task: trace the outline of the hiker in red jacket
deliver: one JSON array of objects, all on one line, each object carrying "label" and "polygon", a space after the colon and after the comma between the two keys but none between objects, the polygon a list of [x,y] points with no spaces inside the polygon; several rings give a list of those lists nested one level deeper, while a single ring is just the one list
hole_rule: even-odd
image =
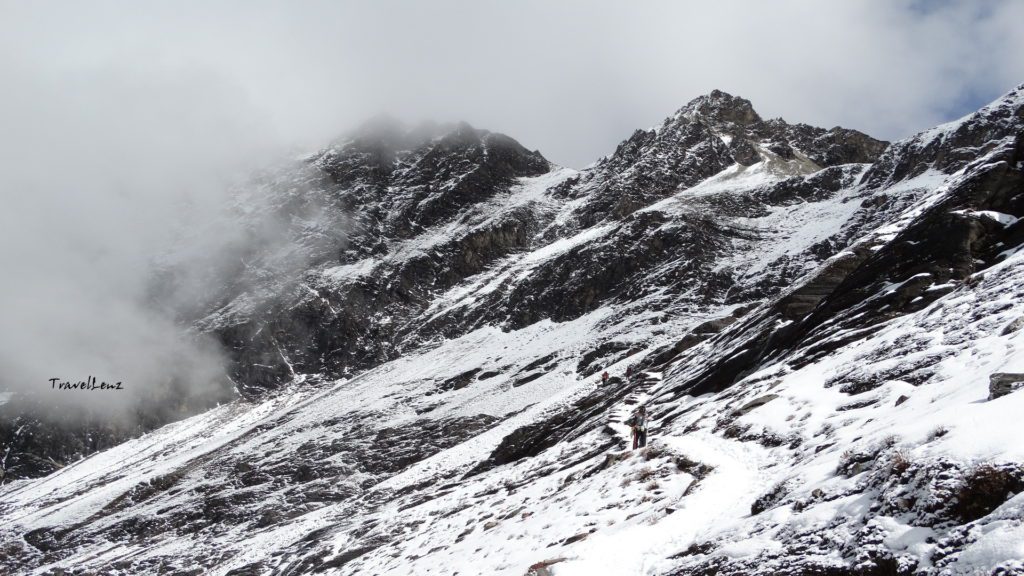
[{"label": "hiker in red jacket", "polygon": [[609,373],[606,371],[604,371],[601,376],[602,384],[608,383],[607,382],[609,378]]}]

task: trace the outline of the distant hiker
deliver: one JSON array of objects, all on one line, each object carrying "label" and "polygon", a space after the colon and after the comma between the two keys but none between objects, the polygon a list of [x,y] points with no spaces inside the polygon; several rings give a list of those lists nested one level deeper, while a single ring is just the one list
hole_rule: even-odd
[{"label": "distant hiker", "polygon": [[637,429],[638,415],[638,411],[634,410],[629,417],[624,423],[630,427],[631,438],[632,442],[632,449],[636,450],[638,442]]},{"label": "distant hiker", "polygon": [[606,371],[604,371],[601,377],[602,383],[603,384],[607,383],[607,382],[609,378],[609,373]]},{"label": "distant hiker", "polygon": [[631,428],[632,436],[632,447],[634,450],[640,447],[645,447],[647,440],[647,429],[648,419],[644,405],[640,406],[627,421]]},{"label": "distant hiker", "polygon": [[626,377],[629,378],[632,376],[632,366],[627,366],[626,373]]}]

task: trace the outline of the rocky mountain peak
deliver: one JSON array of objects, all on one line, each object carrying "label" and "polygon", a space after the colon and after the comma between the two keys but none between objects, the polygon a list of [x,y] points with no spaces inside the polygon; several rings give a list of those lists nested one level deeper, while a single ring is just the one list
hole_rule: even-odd
[{"label": "rocky mountain peak", "polygon": [[676,116],[690,118],[697,117],[712,125],[725,125],[748,126],[762,121],[749,100],[716,89],[707,94],[693,99],[682,108]]},{"label": "rocky mountain peak", "polygon": [[778,176],[791,176],[811,174],[823,168],[845,164],[873,163],[889,144],[854,130],[835,128],[828,130],[803,124],[790,124],[781,119],[762,120],[749,100],[717,90],[692,100],[654,129],[636,131],[590,171],[581,176],[582,185],[576,193],[589,196],[565,222],[570,225],[585,228],[609,217],[622,218],[642,207],[674,193],[680,188],[692,186],[735,165],[746,167],[761,165],[758,170]]},{"label": "rocky mountain peak", "polygon": [[668,118],[658,132],[665,137],[691,132],[693,123],[701,125],[716,138],[727,140],[730,157],[740,165],[749,166],[768,159],[780,159],[786,162],[800,162],[803,170],[853,163],[869,163],[877,159],[889,144],[855,130],[837,127],[828,130],[804,124],[791,124],[781,118],[765,120],[760,117],[749,100],[716,89],[689,102],[673,116]]},{"label": "rocky mountain peak", "polygon": [[448,126],[430,141],[423,142],[413,154],[431,162],[439,162],[448,166],[454,170],[469,170],[471,165],[497,172],[493,175],[498,178],[505,178],[529,176],[544,173],[550,169],[550,164],[539,152],[528,150],[513,138],[503,134],[475,128],[465,121]]},{"label": "rocky mountain peak", "polygon": [[539,174],[547,171],[551,166],[539,152],[528,150],[512,138],[505,135],[475,128],[466,122],[446,123],[425,122],[411,127],[389,116],[376,116],[325,149],[310,157],[310,161],[338,185],[347,186],[357,183],[368,184],[381,190],[396,179],[446,179],[471,172],[480,167],[496,170],[498,179]]}]

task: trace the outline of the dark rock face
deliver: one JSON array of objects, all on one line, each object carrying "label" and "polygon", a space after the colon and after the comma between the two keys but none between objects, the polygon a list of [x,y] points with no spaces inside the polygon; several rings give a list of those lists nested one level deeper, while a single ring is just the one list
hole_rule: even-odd
[{"label": "dark rock face", "polygon": [[463,124],[454,131],[444,136],[414,161],[416,170],[404,170],[386,185],[402,191],[397,196],[389,199],[384,225],[385,234],[400,238],[411,238],[419,230],[432,226],[455,215],[467,205],[481,202],[509,185],[512,178],[539,175],[549,170],[548,162],[539,154],[529,152],[512,139],[502,135],[481,132]]},{"label": "dark rock face", "polygon": [[[170,473],[136,485],[106,505],[98,514],[107,517],[146,507],[150,513],[107,524],[99,532],[80,525],[38,530],[24,535],[27,547],[13,546],[10,555],[0,556],[0,570],[13,573],[29,563],[52,563],[66,556],[74,547],[96,539],[144,541],[170,537],[209,534],[233,528],[255,531],[269,529],[331,504],[349,502],[353,509],[374,508],[386,502],[382,495],[370,496],[365,490],[378,481],[407,469],[410,465],[483,432],[497,420],[488,416],[434,420],[414,420],[399,426],[375,427],[380,414],[362,413],[349,418],[317,423],[334,440],[324,443],[308,441],[289,450],[287,458],[277,459],[272,455],[282,447],[267,443],[243,461],[230,448],[194,461]],[[357,557],[353,549],[335,557],[306,557],[310,567],[340,565]],[[156,567],[128,561],[120,568],[136,572]],[[217,560],[213,557],[194,557],[193,566],[206,566]],[[245,435],[231,444],[236,449],[254,440]],[[374,548],[372,538],[358,548],[363,553]],[[268,427],[289,426],[287,419],[267,423]],[[255,566],[252,573],[264,574],[263,568]],[[108,470],[109,478],[124,471]]]},{"label": "dark rock face", "polygon": [[65,405],[54,404],[43,394],[17,394],[0,404],[0,483],[11,480],[44,476],[96,452],[109,448],[173,421],[189,417],[236,398],[231,389],[214,389],[201,393],[188,391],[173,380],[167,388],[153,390],[146,402],[114,413],[95,410],[76,413]]},{"label": "dark rock face", "polygon": [[141,433],[141,429],[131,426],[119,426],[105,418],[97,418],[65,427],[61,422],[29,415],[33,412],[16,405],[2,405],[0,424],[0,436],[4,441],[5,457],[0,472],[0,481],[44,476],[90,454],[116,445]]},{"label": "dark rock face", "polygon": [[636,132],[580,179],[574,190],[564,192],[569,197],[588,196],[589,200],[576,214],[578,227],[588,227],[607,219],[623,217],[640,208],[724,170],[735,162],[744,166],[750,166],[765,159],[767,151],[785,160],[795,160],[797,150],[820,167],[872,162],[886,149],[887,142],[875,140],[857,131],[840,128],[826,130],[802,124],[791,125],[780,119],[763,121],[748,101],[717,90],[690,102],[656,129]]},{"label": "dark rock face", "polygon": [[748,140],[744,138],[734,138],[729,145],[729,150],[730,154],[736,162],[744,166],[751,166],[761,161],[761,157],[758,153],[754,145]]},{"label": "dark rock face", "polygon": [[684,107],[683,111],[695,114],[705,118],[716,125],[740,128],[761,124],[763,120],[754,110],[750,101],[740,97],[736,97],[717,89],[704,96],[694,99]]},{"label": "dark rock face", "polygon": [[[480,415],[475,417],[447,421],[425,420],[397,429],[387,428],[379,430],[367,447],[366,455],[364,460],[367,470],[373,473],[395,473],[428,456],[478,434],[497,421],[494,417]],[[373,458],[373,453],[388,454],[388,459]]]},{"label": "dark rock face", "polygon": [[[306,177],[318,187],[328,206],[347,211],[351,223],[341,245],[311,255],[310,266],[328,268],[332,252],[340,265],[366,265],[368,274],[340,284],[315,274],[281,284],[274,299],[260,301],[244,318],[207,317],[199,325],[217,335],[236,360],[233,377],[247,396],[278,386],[300,372],[342,377],[397,357],[403,348],[442,334],[449,338],[490,323],[518,329],[545,318],[560,321],[575,319],[609,300],[632,300],[653,288],[648,271],[673,261],[686,262],[657,280],[682,287],[699,287],[702,298],[719,298],[733,283],[729,277],[710,272],[715,259],[738,234],[705,214],[670,218],[659,212],[633,213],[638,209],[719,172],[735,162],[720,134],[735,132],[734,143],[743,138],[825,150],[837,142],[861,142],[861,135],[762,121],[747,101],[717,91],[690,103],[655,131],[638,131],[592,169],[554,185],[551,193],[566,199],[587,198],[564,222],[551,224],[553,214],[534,203],[508,208],[491,218],[476,208],[506,193],[515,178],[545,173],[550,167],[539,154],[527,151],[511,139],[460,125],[441,136],[402,132],[392,124],[366,131],[351,141],[315,156],[309,163],[322,175]],[[436,293],[454,287],[505,257],[600,224],[617,225],[606,242],[586,243],[542,264],[528,279],[492,293],[472,316],[454,313],[418,320]],[[850,172],[836,169],[812,180],[778,187],[757,200],[726,209],[737,214],[764,211],[766,206],[830,196],[849,183]],[[732,293],[735,302],[764,295],[798,271],[781,269],[774,279],[745,294]],[[440,228],[459,230],[407,257],[405,243],[422,242]],[[838,154],[836,162],[852,162],[877,153],[883,144],[863,136],[862,156]],[[747,161],[762,158],[752,143]]]},{"label": "dark rock face", "polygon": [[[500,219],[445,239],[430,251],[388,264],[390,248],[434,226],[473,217],[472,208],[509,189],[515,178],[546,173],[550,165],[537,153],[528,151],[508,137],[474,129],[464,124],[440,136],[420,142],[418,133],[372,132],[312,158],[311,165],[328,177],[318,183],[328,209],[351,213],[344,242],[326,252],[338,254],[336,264],[367,263],[368,275],[355,282],[340,285],[316,274],[286,284],[283,291],[264,301],[243,322],[203,319],[204,329],[215,332],[236,358],[235,376],[246,393],[275,387],[300,372],[344,375],[385,361],[397,355],[395,340],[409,336],[396,331],[400,320],[409,320],[425,308],[430,291],[449,288],[510,251],[525,247],[535,230],[535,214],[529,209],[511,210]],[[310,266],[329,267],[332,263],[326,255],[312,254]],[[395,320],[390,325],[377,321],[386,314]],[[420,144],[409,151],[400,147]]]},{"label": "dark rock face", "polygon": [[995,373],[990,376],[989,395],[989,399],[992,400],[1005,396],[1024,387],[1024,374],[1014,373]]},{"label": "dark rock face", "polygon": [[[987,217],[975,215],[978,211],[992,210],[1017,216],[1024,215],[1024,173],[1013,167],[1023,158],[1019,142],[993,157],[997,164],[979,167],[942,202],[936,205],[899,235],[895,240],[874,253],[848,275],[803,322],[791,338],[809,333],[827,319],[834,321],[848,311],[861,316],[846,328],[862,327],[898,314],[920,309],[952,289],[954,283],[966,281],[973,274],[996,263],[1002,251],[1021,244],[1013,230]],[[885,283],[897,284],[896,288],[874,299]]]},{"label": "dark rock face", "polygon": [[757,161],[756,152],[752,142],[763,142],[769,151],[787,160],[793,160],[797,150],[805,154],[819,166],[826,167],[850,163],[870,163],[877,159],[889,143],[876,140],[858,131],[837,127],[827,130],[803,124],[791,125],[780,119],[764,121],[754,110],[750,101],[715,90],[708,95],[695,99],[682,109],[678,115],[697,119],[714,128],[716,132],[731,137],[730,149],[737,151],[734,160],[744,165],[751,165]]},{"label": "dark rock face", "polygon": [[[602,388],[588,395],[562,410],[547,416],[542,420],[518,429],[504,438],[488,459],[482,462],[466,475],[471,476],[505,464],[511,463],[537,454],[561,441],[577,437],[600,419],[611,405],[620,400],[630,392],[630,387],[619,378],[610,379]],[[595,446],[595,452],[604,452],[608,445]]]},{"label": "dark rock face", "polygon": [[576,226],[586,228],[606,220],[623,218],[638,209],[675,192],[678,187],[690,186],[725,169],[732,163],[727,146],[715,136],[710,127],[700,122],[666,122],[658,130],[638,131],[628,140],[618,146],[614,154],[604,159],[582,179],[571,197],[587,194],[589,201],[577,213]]},{"label": "dark rock face", "polygon": [[[708,366],[677,389],[695,394],[723,390],[761,362],[789,354],[803,346],[808,346],[797,366],[869,334],[871,326],[922,308],[1001,260],[1008,251],[1024,244],[1019,218],[1024,215],[1024,173],[1021,168],[1024,157],[1024,113],[1005,104],[1015,100],[1013,92],[1006,99],[978,112],[953,130],[926,142],[921,135],[896,144],[864,174],[863,182],[869,192],[885,184],[925,173],[928,169],[967,170],[944,197],[921,214],[894,239],[878,244],[866,243],[850,247],[801,284],[792,288],[756,319],[748,319],[733,354]],[[867,221],[886,214],[887,207],[866,199],[861,209]],[[1007,214],[1015,220],[1010,226],[986,214]],[[781,328],[771,325],[777,317],[791,322]],[[842,338],[825,337],[840,332],[848,335]],[[858,228],[863,225],[856,216],[853,221]]]}]

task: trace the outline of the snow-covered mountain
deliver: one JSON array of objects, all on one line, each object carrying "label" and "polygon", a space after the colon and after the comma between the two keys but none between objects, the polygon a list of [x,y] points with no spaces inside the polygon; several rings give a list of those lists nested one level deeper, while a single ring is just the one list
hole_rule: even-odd
[{"label": "snow-covered mountain", "polygon": [[[510,138],[462,125],[407,128],[382,118],[309,158],[265,173],[239,194],[234,217],[252,232],[236,267],[202,279],[177,276],[174,253],[164,262],[167,299],[178,282],[212,286],[190,312],[195,329],[217,337],[230,351],[240,398],[61,467],[46,477],[8,481],[0,489],[0,571],[44,574],[489,574],[570,576],[588,574],[1024,574],[1024,448],[1014,427],[1024,401],[1024,215],[1024,91],[1024,85],[972,115],[890,145],[852,131],[761,120],[748,101],[716,91],[691,102],[654,129],[636,132],[611,154],[580,171],[556,167]],[[649,448],[629,451],[625,417],[640,403],[653,415]]]}]

